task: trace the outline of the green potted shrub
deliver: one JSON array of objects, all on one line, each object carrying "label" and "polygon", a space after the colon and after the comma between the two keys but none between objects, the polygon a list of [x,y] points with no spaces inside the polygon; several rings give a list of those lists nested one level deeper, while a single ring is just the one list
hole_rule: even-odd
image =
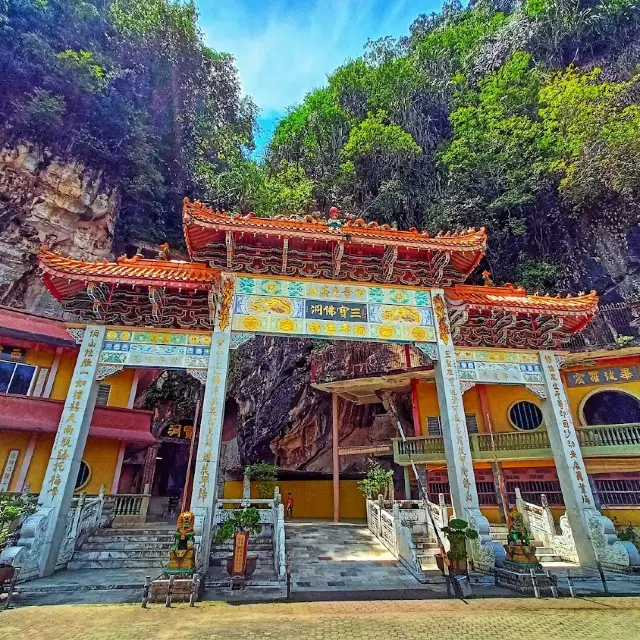
[{"label": "green potted shrub", "polygon": [[[447,556],[449,560],[452,574],[463,574],[467,573],[467,559],[468,557],[466,544],[467,540],[473,540],[478,538],[478,534],[475,530],[470,529],[467,521],[455,518],[450,520],[448,526],[442,528],[442,531],[449,541],[450,547]],[[440,554],[440,559],[436,555],[436,560],[440,569],[444,574],[444,560]]]},{"label": "green potted shrub", "polygon": [[249,478],[257,483],[258,497],[264,499],[270,499],[274,497],[274,491],[277,481],[278,466],[267,463],[257,463],[247,467],[247,474]]},{"label": "green potted shrub", "polygon": [[388,492],[389,483],[393,475],[393,471],[385,469],[377,462],[371,462],[367,471],[365,478],[357,483],[358,490],[367,498],[372,499],[377,499],[378,495],[386,496]]},{"label": "green potted shrub", "polygon": [[[35,511],[36,504],[25,495],[19,495],[4,493],[0,493],[0,552],[7,544],[9,539],[16,531],[23,519]],[[0,563],[0,583],[11,579],[15,570],[13,566]]]},{"label": "green potted shrub", "polygon": [[226,520],[219,525],[216,535],[216,543],[222,543],[233,538],[233,555],[228,557],[226,561],[227,571],[230,576],[241,576],[247,579],[253,574],[257,565],[257,556],[248,556],[248,541],[251,534],[257,535],[261,532],[260,513],[255,507],[247,507],[242,509],[234,510]]}]

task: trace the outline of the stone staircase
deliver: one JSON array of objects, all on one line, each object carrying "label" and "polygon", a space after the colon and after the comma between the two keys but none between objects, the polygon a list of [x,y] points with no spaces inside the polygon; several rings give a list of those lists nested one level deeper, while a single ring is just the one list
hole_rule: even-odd
[{"label": "stone staircase", "polygon": [[426,533],[422,533],[412,532],[412,539],[416,550],[416,554],[420,562],[421,567],[423,571],[435,569],[437,568],[435,557],[435,555],[439,553],[438,543]]},{"label": "stone staircase", "polygon": [[[536,546],[536,555],[542,564],[549,562],[562,562],[561,557],[555,554],[553,548],[547,547],[539,540],[531,540],[532,544]],[[508,530],[506,525],[496,525],[492,524],[490,528],[492,539],[504,545],[507,543]]]},{"label": "stone staircase", "polygon": [[67,568],[72,570],[81,569],[160,568],[166,567],[168,560],[168,553],[174,542],[175,525],[163,523],[146,523],[138,525],[129,525],[122,527],[99,529],[76,550]]},{"label": "stone staircase", "polygon": [[[248,556],[258,556],[256,570],[248,583],[249,586],[272,586],[279,583],[274,564],[273,542],[270,525],[263,525],[263,530],[259,536],[250,535],[248,546]],[[210,556],[210,564],[205,583],[207,587],[228,586],[229,582],[229,576],[226,570],[226,559],[233,555],[233,540],[220,544],[213,544]]]},{"label": "stone staircase", "polygon": [[[436,541],[426,533],[414,531],[412,533],[412,538],[421,567],[423,571],[435,569],[437,567],[435,557],[439,552],[438,545]],[[536,554],[541,563],[562,562],[561,557],[555,554],[554,550],[549,547],[545,547],[541,541],[533,540],[532,544],[537,545]],[[505,545],[507,542],[508,531],[506,525],[490,525],[492,539]]]}]

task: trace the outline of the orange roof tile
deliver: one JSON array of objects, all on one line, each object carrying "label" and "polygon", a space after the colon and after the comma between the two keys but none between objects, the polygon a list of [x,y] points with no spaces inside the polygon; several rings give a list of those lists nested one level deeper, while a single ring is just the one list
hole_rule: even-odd
[{"label": "orange roof tile", "polygon": [[388,224],[380,225],[376,222],[366,222],[361,219],[342,221],[342,228],[335,230],[330,228],[327,221],[310,215],[299,218],[287,218],[278,216],[269,218],[260,218],[251,213],[244,215],[235,215],[213,209],[197,201],[191,202],[186,197],[183,206],[183,217],[187,242],[189,243],[188,225],[194,222],[214,226],[217,230],[245,232],[281,234],[286,237],[302,236],[334,240],[345,234],[350,235],[350,241],[371,244],[395,244],[418,248],[438,250],[447,249],[469,251],[485,251],[487,238],[485,229],[468,229],[458,232],[440,233],[432,237],[428,232],[421,232],[414,228],[407,231],[394,229]]},{"label": "orange roof tile", "polygon": [[599,298],[595,291],[586,294],[582,293],[575,296],[557,297],[535,294],[528,294],[524,288],[509,284],[502,286],[479,286],[459,284],[446,289],[446,296],[453,305],[464,303],[468,306],[483,307],[497,307],[516,311],[538,313],[546,313],[552,315],[593,315],[597,312]]},{"label": "orange roof tile", "polygon": [[44,274],[48,275],[49,283],[53,280],[84,282],[95,279],[105,282],[114,283],[149,284],[161,286],[171,285],[189,288],[194,288],[214,283],[219,277],[219,272],[201,263],[193,263],[147,259],[136,256],[132,258],[121,257],[115,263],[97,259],[91,262],[65,257],[44,247],[39,252],[39,265]]}]

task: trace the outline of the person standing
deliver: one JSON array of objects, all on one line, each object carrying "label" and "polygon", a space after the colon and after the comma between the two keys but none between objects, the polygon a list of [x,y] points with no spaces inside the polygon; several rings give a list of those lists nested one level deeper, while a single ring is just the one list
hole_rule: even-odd
[{"label": "person standing", "polygon": [[293,500],[291,492],[289,492],[287,496],[286,511],[287,519],[292,519],[293,517]]}]

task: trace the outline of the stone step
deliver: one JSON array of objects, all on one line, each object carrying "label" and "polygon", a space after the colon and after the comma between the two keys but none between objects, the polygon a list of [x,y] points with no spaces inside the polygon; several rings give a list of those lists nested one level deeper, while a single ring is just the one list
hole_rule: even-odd
[{"label": "stone step", "polygon": [[111,550],[134,551],[157,551],[162,550],[167,552],[173,547],[173,541],[160,542],[152,541],[133,541],[127,540],[119,541],[91,540],[82,544],[80,551],[107,551]]},{"label": "stone step", "polygon": [[[274,566],[274,558],[262,558],[258,557],[256,564],[256,567],[262,571],[275,571]],[[226,567],[226,557],[210,557],[210,567]]]},{"label": "stone step", "polygon": [[136,568],[140,569],[149,568],[166,568],[168,560],[165,556],[164,560],[159,558],[154,559],[142,558],[116,559],[118,558],[95,560],[78,560],[72,559],[68,564],[68,569],[72,570],[81,569],[117,569]]},{"label": "stone step", "polygon": [[96,531],[94,535],[107,537],[116,536],[122,537],[137,536],[173,536],[175,532],[175,527],[121,527],[115,528],[103,528]]},{"label": "stone step", "polygon": [[546,562],[561,562],[563,561],[561,556],[551,553],[553,554],[537,554],[538,559],[541,563]]},{"label": "stone step", "polygon": [[[248,545],[248,549],[250,553],[254,551],[273,551],[273,545],[271,541],[260,543],[252,542],[250,541]],[[214,544],[214,550],[222,552],[233,553],[233,543],[225,544]]]},{"label": "stone step", "polygon": [[87,540],[87,542],[92,543],[117,544],[136,543],[147,543],[170,544],[174,543],[174,535],[148,535],[114,536],[116,535],[109,536],[97,535],[93,534]]},{"label": "stone step", "polygon": [[166,563],[168,560],[168,551],[164,550],[108,550],[100,551],[80,549],[73,554],[73,561],[111,560],[142,559],[161,559]]},{"label": "stone step", "polygon": [[[256,556],[260,559],[269,558],[273,558],[273,550],[254,550],[249,547],[248,551],[248,555],[252,556]],[[224,559],[232,555],[232,551],[221,550],[215,549],[210,555],[211,558],[220,558]]]}]

